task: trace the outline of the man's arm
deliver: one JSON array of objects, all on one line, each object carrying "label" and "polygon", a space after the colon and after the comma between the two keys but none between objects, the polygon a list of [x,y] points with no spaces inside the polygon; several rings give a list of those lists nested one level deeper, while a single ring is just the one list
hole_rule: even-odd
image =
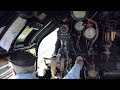
[{"label": "man's arm", "polygon": [[63,79],[80,79],[80,72],[82,68],[84,63],[82,57],[80,56],[79,55],[76,59],[74,66],[72,68],[68,73]]},{"label": "man's arm", "polygon": [[80,77],[80,71],[81,69],[79,64],[75,64],[65,77],[62,79],[79,79]]}]

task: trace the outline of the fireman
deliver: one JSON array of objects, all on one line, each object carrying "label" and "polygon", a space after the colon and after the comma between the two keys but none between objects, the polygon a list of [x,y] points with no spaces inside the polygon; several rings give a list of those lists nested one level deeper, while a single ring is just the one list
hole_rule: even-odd
[{"label": "fireman", "polygon": [[[35,76],[34,71],[35,73],[35,63],[36,59],[33,55],[28,52],[24,51],[17,51],[12,54],[10,60],[11,58],[11,62],[13,65],[14,70],[16,74],[15,79],[39,79]],[[84,63],[82,57],[80,56],[79,55],[76,59],[74,66],[72,68],[68,73],[63,79],[79,79],[80,77],[80,71],[82,68]]]}]

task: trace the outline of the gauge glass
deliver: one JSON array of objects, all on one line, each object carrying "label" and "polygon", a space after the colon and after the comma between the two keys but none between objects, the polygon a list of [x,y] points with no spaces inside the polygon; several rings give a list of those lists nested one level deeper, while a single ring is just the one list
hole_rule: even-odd
[{"label": "gauge glass", "polygon": [[89,28],[87,28],[84,33],[84,36],[88,39],[93,39],[95,37],[96,33],[95,29],[91,27]]},{"label": "gauge glass", "polygon": [[76,23],[74,27],[76,29],[74,30],[81,31],[86,27],[84,26],[82,21],[80,21]]}]

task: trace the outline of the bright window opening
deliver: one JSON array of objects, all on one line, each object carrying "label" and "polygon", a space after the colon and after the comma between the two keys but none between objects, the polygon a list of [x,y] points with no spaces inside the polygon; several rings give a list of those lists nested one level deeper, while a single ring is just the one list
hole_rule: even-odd
[{"label": "bright window opening", "polygon": [[44,76],[44,70],[46,67],[45,63],[44,62],[44,58],[51,58],[53,53],[54,53],[55,48],[55,44],[57,40],[57,32],[59,28],[58,28],[55,30],[43,39],[39,46],[38,51],[38,67],[39,67],[38,71],[38,75],[40,76]]}]

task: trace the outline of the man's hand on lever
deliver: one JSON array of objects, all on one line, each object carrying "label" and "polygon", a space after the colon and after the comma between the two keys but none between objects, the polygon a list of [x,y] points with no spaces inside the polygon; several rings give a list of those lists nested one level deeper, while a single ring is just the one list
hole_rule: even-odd
[{"label": "man's hand on lever", "polygon": [[82,70],[84,63],[83,58],[80,56],[79,55],[76,59],[75,64],[79,64]]},{"label": "man's hand on lever", "polygon": [[63,79],[80,79],[80,72],[83,67],[84,63],[83,58],[80,56],[79,55],[76,59],[74,66],[72,68],[68,73]]}]

